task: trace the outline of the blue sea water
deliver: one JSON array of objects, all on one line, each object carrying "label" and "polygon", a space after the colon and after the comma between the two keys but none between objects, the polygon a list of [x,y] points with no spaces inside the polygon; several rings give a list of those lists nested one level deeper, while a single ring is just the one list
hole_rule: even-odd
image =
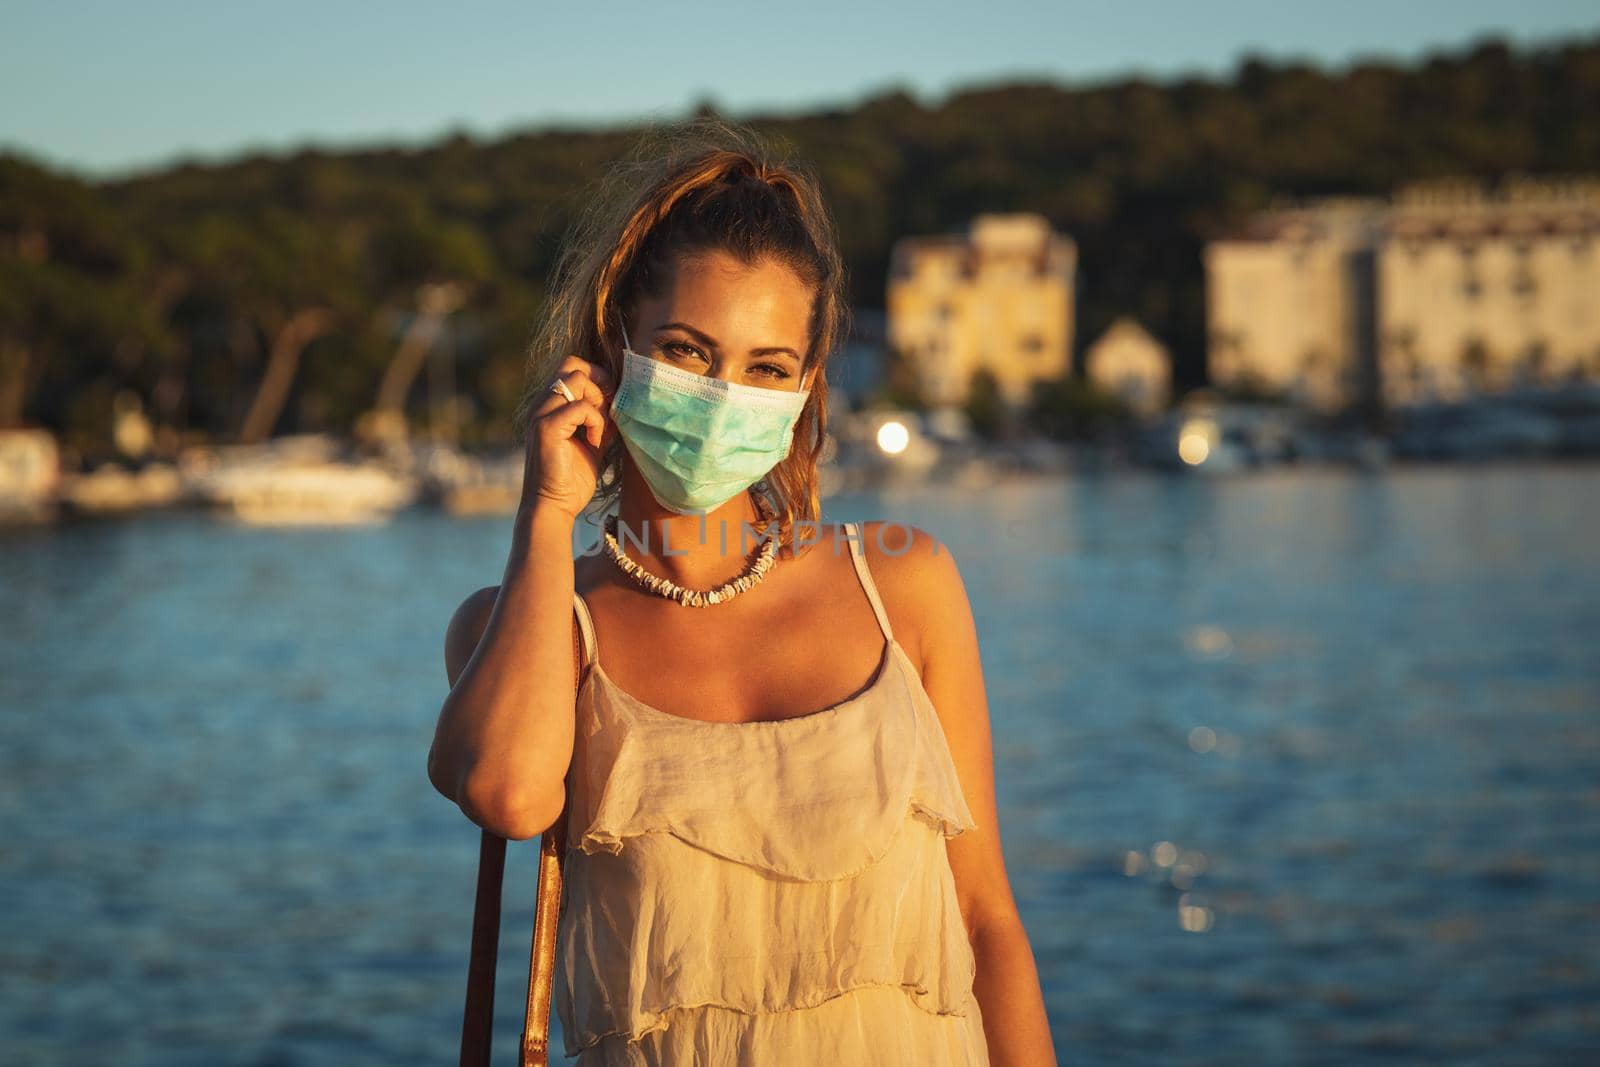
[{"label": "blue sea water", "polygon": [[[824,506],[829,520],[885,518],[922,525],[955,551],[977,617],[988,687],[1003,842],[1063,1064],[1573,1063],[1600,1047],[1600,474],[1593,464],[1399,467],[1383,473],[1291,468],[1216,479],[1150,474],[1005,482],[986,489],[920,488],[836,497]],[[465,593],[500,580],[510,519],[461,520],[421,510],[369,528],[254,529],[187,512],[0,534],[0,976],[0,1063],[277,1066],[454,1063],[460,1021],[479,832],[428,785],[424,761],[446,684],[441,649],[446,620]],[[499,1062],[511,1062],[521,1020],[537,841],[510,845],[497,1014]]]}]

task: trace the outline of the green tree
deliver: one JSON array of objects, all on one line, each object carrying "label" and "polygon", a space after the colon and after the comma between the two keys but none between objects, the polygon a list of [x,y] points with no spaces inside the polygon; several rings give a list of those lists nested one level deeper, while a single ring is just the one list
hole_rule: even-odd
[{"label": "green tree", "polygon": [[1061,440],[1081,440],[1092,439],[1113,428],[1128,423],[1133,415],[1117,395],[1099,389],[1080,377],[1069,373],[1056,379],[1034,383],[1025,417],[1026,424],[1034,431],[1050,438]]},{"label": "green tree", "polygon": [[973,371],[969,382],[964,409],[974,431],[982,437],[993,439],[1001,437],[1008,424],[1008,412],[996,377],[990,367],[982,366]]}]

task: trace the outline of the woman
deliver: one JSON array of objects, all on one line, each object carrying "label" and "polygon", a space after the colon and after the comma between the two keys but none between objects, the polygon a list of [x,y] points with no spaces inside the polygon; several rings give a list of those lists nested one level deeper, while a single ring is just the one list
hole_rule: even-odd
[{"label": "woman", "polygon": [[[972,614],[951,552],[918,527],[819,524],[817,469],[826,417],[825,365],[845,334],[845,279],[830,220],[808,169],[780,163],[749,129],[705,119],[653,132],[608,176],[564,249],[551,308],[536,337],[518,425],[527,434],[526,478],[503,582],[468,596],[447,627],[446,656],[450,684],[429,758],[430,781],[477,825],[513,840],[538,836],[566,809],[568,839],[554,996],[569,1054],[586,1064],[1053,1064],[1037,969],[1007,881],[996,818],[989,725]],[[599,553],[571,559],[577,516],[616,500]]]}]

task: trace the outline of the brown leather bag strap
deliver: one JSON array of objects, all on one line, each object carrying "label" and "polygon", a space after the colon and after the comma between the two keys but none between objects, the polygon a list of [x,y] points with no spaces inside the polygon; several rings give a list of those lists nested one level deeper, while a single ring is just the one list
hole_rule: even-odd
[{"label": "brown leather bag strap", "polygon": [[[506,845],[506,839],[485,829],[481,834],[479,866],[470,951],[460,1059],[460,1067],[489,1067],[492,1044],[494,993]],[[541,836],[526,1012],[520,1050],[521,1067],[548,1067],[548,1034],[555,942],[559,918],[567,814],[565,804],[554,823]],[[578,631],[574,626],[575,690],[581,685],[583,658]]]},{"label": "brown leather bag strap", "polygon": [[489,1067],[492,1040],[493,1002],[506,840],[484,829],[481,836],[479,865],[472,931],[460,1063],[462,1067]]},{"label": "brown leather bag strap", "polygon": [[548,1067],[548,1035],[557,929],[561,901],[566,812],[564,808],[554,824],[542,835],[525,1018],[521,1044],[521,1067]]}]

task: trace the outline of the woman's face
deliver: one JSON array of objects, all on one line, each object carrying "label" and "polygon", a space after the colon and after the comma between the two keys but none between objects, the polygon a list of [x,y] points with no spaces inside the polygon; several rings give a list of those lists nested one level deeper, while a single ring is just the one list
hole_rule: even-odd
[{"label": "woman's face", "polygon": [[802,362],[807,348],[812,292],[793,271],[769,258],[749,267],[723,251],[710,251],[681,258],[672,281],[662,296],[640,300],[636,323],[630,324],[629,337],[636,352],[690,372],[757,387],[793,391],[809,387],[811,374],[802,375]]}]

